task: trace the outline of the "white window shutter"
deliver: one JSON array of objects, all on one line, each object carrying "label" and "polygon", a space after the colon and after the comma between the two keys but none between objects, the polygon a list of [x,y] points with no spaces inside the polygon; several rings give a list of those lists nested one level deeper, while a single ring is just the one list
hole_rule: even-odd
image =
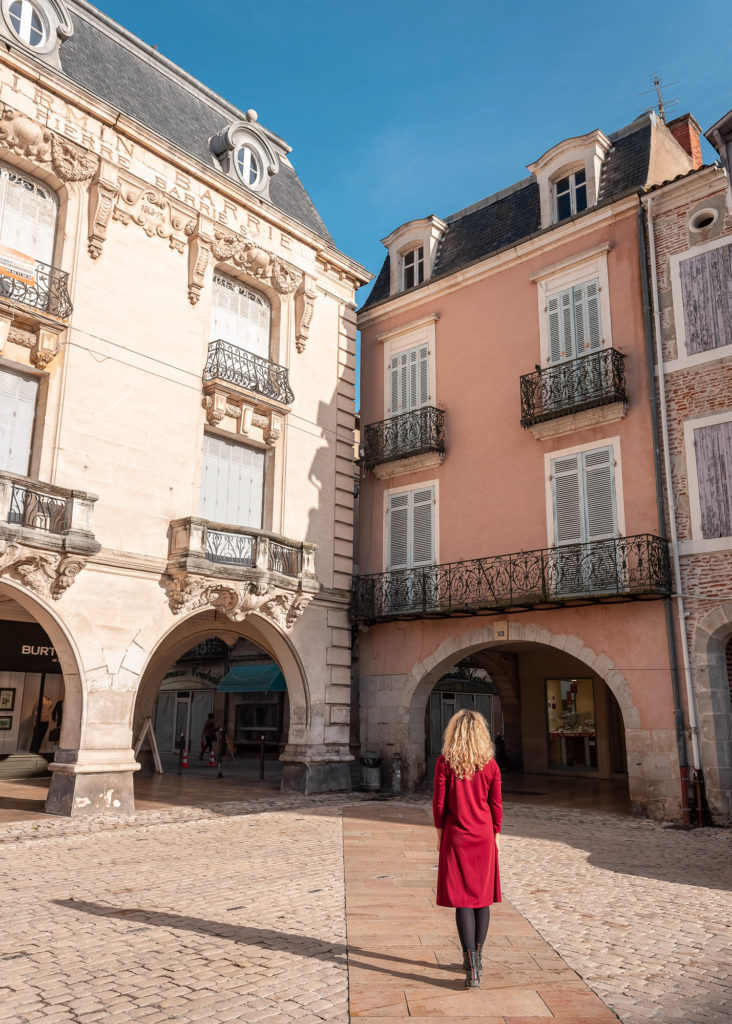
[{"label": "white window shutter", "polygon": [[559,307],[559,297],[555,295],[548,298],[547,305],[548,334],[549,340],[549,353],[551,363],[555,363],[560,361],[562,352]]},{"label": "white window shutter", "polygon": [[390,406],[389,411],[390,415],[397,415],[400,405],[400,390],[399,386],[400,376],[399,357],[392,357],[389,370],[390,378]]},{"label": "white window shutter", "polygon": [[574,332],[574,315],[572,289],[568,289],[560,293],[560,345],[561,349],[560,358],[567,360],[573,359],[576,354],[573,340]]},{"label": "white window shutter", "polygon": [[0,369],[0,468],[21,475],[28,475],[32,436],[35,414],[38,385],[36,380]]},{"label": "white window shutter", "polygon": [[51,264],[53,260],[58,203],[56,196],[52,191],[19,174],[15,169],[2,168],[1,173],[4,180],[2,194],[2,210],[0,214],[0,242],[46,264]]},{"label": "white window shutter", "polygon": [[583,521],[581,501],[580,459],[578,455],[574,455],[552,460],[552,479],[554,503],[554,532],[555,544],[580,543],[583,539]]},{"label": "white window shutter", "polygon": [[617,532],[617,527],[613,465],[613,449],[609,447],[584,453],[584,479],[586,526],[586,539],[590,541],[614,537]]},{"label": "white window shutter", "polygon": [[418,378],[417,399],[415,407],[422,407],[428,404],[430,399],[429,388],[429,349],[427,344],[419,347],[418,366]]},{"label": "white window shutter", "polygon": [[433,525],[434,495],[432,487],[410,492],[412,500],[412,549],[411,566],[416,567],[430,565],[434,562]]},{"label": "white window shutter", "polygon": [[388,562],[388,570],[397,570],[407,568],[409,563],[409,542],[410,496],[409,492],[389,496],[388,513],[388,535],[389,539]]},{"label": "white window shutter", "polygon": [[263,358],[269,358],[271,317],[271,308],[266,297],[255,292],[233,279],[215,274],[212,308],[211,340],[222,340]]},{"label": "white window shutter", "polygon": [[214,522],[236,526],[262,527],[262,516],[264,469],[264,452],[211,435],[205,435],[202,472],[201,513],[203,517]]},{"label": "white window shutter", "polygon": [[587,283],[585,287],[586,291],[587,328],[585,341],[588,351],[596,351],[602,347],[602,334],[600,308],[600,292],[598,280],[596,279]]}]

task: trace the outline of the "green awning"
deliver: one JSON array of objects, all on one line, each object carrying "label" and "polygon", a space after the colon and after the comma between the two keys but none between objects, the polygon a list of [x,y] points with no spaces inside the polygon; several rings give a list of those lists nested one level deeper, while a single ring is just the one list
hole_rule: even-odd
[{"label": "green awning", "polygon": [[261,692],[287,692],[286,683],[279,666],[275,664],[266,664],[264,665],[238,665],[231,667],[218,686],[218,692],[254,693]]}]

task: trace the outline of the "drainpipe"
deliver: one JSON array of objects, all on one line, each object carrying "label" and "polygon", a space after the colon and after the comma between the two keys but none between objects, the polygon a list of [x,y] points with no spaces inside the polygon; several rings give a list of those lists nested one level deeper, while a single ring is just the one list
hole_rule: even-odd
[{"label": "drainpipe", "polygon": [[[661,470],[661,451],[663,455],[663,465],[668,487],[668,506],[670,530],[670,543],[678,626],[681,642],[684,679],[687,698],[697,809],[697,826],[703,825],[703,778],[701,770],[695,703],[692,685],[678,547],[675,501],[670,464],[668,426],[659,306],[654,227],[652,214],[653,198],[649,196],[647,203],[648,244],[653,292],[653,328],[651,332],[647,266],[645,255],[642,203],[639,209],[639,243],[641,262],[653,437],[656,487],[660,537],[665,537],[664,503]],[[670,659],[676,733],[681,776],[683,824],[690,825],[688,801],[688,757],[680,695],[678,658],[671,600],[665,599],[666,624]],[[656,369],[658,374],[659,395],[660,403],[656,402],[655,381]],[[659,444],[659,413],[661,432],[661,444]],[[652,339],[655,338],[655,364]]]}]

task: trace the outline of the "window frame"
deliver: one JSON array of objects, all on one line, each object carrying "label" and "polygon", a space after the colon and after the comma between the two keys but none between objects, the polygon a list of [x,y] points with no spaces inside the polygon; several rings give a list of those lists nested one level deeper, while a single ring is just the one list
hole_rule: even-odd
[{"label": "window frame", "polygon": [[[203,431],[203,439],[200,451],[200,489],[198,505],[198,515],[207,521],[230,527],[234,530],[251,530],[266,531],[268,487],[268,451],[263,447],[220,432],[207,429]],[[262,471],[260,517],[260,525],[256,526],[250,524],[234,523],[218,519],[210,519],[204,510],[206,442],[207,437],[228,445],[235,445],[256,452],[262,456]]]},{"label": "window frame", "polygon": [[691,537],[686,539],[679,539],[679,555],[696,554],[711,551],[725,551],[732,550],[732,537],[707,538],[703,536],[697,460],[696,456],[695,431],[710,426],[732,421],[732,409],[701,417],[697,417],[683,421],[687,484],[689,503],[689,526]]},{"label": "window frame", "polygon": [[557,543],[555,535],[554,492],[552,470],[552,464],[554,460],[610,447],[612,451],[613,472],[615,495],[615,505],[617,536],[627,537],[624,504],[624,494],[620,436],[608,438],[602,438],[564,449],[547,452],[544,457],[547,540],[547,547],[552,548],[564,546]]},{"label": "window frame", "polygon": [[[425,267],[424,244],[420,242],[419,244],[405,250],[400,253],[401,265],[401,290],[404,291],[410,290],[424,283],[425,277]],[[415,274],[415,280],[411,285],[406,284],[407,269],[412,269]],[[415,258],[411,267],[407,268],[407,258],[411,256]]]},{"label": "window frame", "polygon": [[[564,170],[552,178],[553,216],[553,223],[562,223],[579,212],[583,212],[589,208],[589,187],[587,170],[585,165],[579,165],[568,171]],[[559,183],[568,179],[570,202],[570,213],[560,218],[559,213],[559,198],[558,187]],[[584,174],[584,180],[578,186],[584,188],[585,198],[583,210],[577,211],[577,195],[578,185],[575,178],[578,173]]]},{"label": "window frame", "polygon": [[[272,362],[274,310],[273,304],[269,296],[263,291],[239,279],[216,268],[213,276],[209,328],[210,342],[223,341],[236,347],[247,353]],[[220,337],[214,329],[214,315],[217,308],[216,301],[216,290],[220,286],[219,282],[230,291],[238,290],[240,295],[246,291],[255,297],[254,301],[261,300],[260,305],[268,310],[269,316],[266,350],[266,355],[255,352],[236,341]],[[252,327],[256,326],[252,320],[246,320],[239,314],[236,319],[241,323],[250,323]]]},{"label": "window frame", "polygon": [[432,488],[433,494],[433,509],[432,528],[433,532],[432,545],[433,560],[431,565],[440,565],[439,538],[439,480],[431,479],[417,483],[385,489],[383,493],[384,527],[382,542],[382,572],[387,573],[393,571],[408,571],[410,567],[391,570],[390,565],[390,517],[389,513],[390,499],[393,496]]},{"label": "window frame", "polygon": [[391,364],[392,358],[405,350],[427,344],[428,348],[428,392],[427,401],[423,407],[437,407],[436,392],[435,345],[436,335],[435,326],[438,316],[433,315],[384,333],[378,336],[378,340],[383,343],[384,349],[383,378],[384,383],[383,402],[383,419],[388,419],[400,414],[391,409]]},{"label": "window frame", "polygon": [[676,346],[676,358],[664,363],[664,373],[680,369],[732,357],[732,344],[696,353],[689,353],[687,342],[680,268],[681,263],[709,251],[727,245],[732,246],[732,234],[727,234],[713,240],[686,248],[681,252],[672,254],[669,258],[669,274],[671,281],[671,287]]},{"label": "window frame", "polygon": [[[25,47],[34,52],[44,52],[51,35],[48,19],[41,5],[31,0],[8,0],[6,11],[6,21],[11,32]],[[25,38],[21,34],[23,18],[20,19],[20,28],[16,29],[13,23],[13,16],[10,11],[14,3],[20,3],[23,9],[30,9],[37,17],[41,25],[43,36],[36,44]]]}]

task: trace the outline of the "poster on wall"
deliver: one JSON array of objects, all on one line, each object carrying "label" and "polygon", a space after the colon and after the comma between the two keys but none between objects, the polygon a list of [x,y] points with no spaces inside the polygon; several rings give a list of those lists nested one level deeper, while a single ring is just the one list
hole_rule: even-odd
[{"label": "poster on wall", "polygon": [[14,688],[6,688],[4,689],[0,689],[0,712],[12,711],[14,709],[16,689]]},{"label": "poster on wall", "polygon": [[36,282],[36,265],[33,257],[4,245],[0,244],[0,275],[13,278],[26,285],[35,286]]}]

